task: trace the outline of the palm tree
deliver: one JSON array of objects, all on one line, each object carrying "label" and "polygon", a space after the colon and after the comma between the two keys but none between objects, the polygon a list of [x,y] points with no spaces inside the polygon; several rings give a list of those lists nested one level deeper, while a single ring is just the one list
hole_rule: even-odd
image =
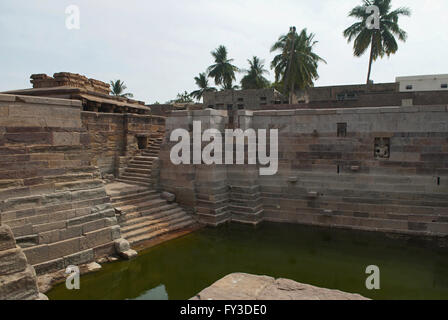
[{"label": "palm tree", "polygon": [[289,101],[292,105],[292,100],[294,95],[295,89],[304,89],[314,85],[314,80],[318,79],[318,63],[321,62],[327,63],[319,56],[313,52],[314,47],[318,41],[314,41],[314,33],[307,34],[307,29],[304,29],[298,34],[295,27],[291,27],[288,34],[280,36],[277,42],[271,47],[271,52],[280,51],[274,58],[271,64],[271,69],[275,69],[275,81],[284,83],[284,88],[283,93],[285,94],[289,91]]},{"label": "palm tree", "polygon": [[110,81],[111,91],[110,93],[115,96],[123,97],[128,98],[132,98],[134,94],[130,93],[124,93],[124,92],[127,88],[123,81],[119,80],[114,81]]},{"label": "palm tree", "polygon": [[226,47],[221,45],[216,50],[211,53],[215,60],[215,64],[208,68],[209,77],[214,78],[216,85],[221,85],[223,89],[234,89],[233,83],[236,79],[235,73],[240,71],[236,66],[232,65],[233,59],[228,59],[228,55]]},{"label": "palm tree", "polygon": [[192,103],[194,102],[190,94],[186,91],[185,91],[182,93],[177,94],[177,98],[173,100],[167,102],[167,104],[178,103]]},{"label": "palm tree", "polygon": [[247,60],[250,66],[250,70],[246,70],[246,74],[241,81],[241,85],[243,90],[252,89],[260,89],[269,87],[270,83],[263,75],[270,72],[264,68],[264,61],[259,59],[258,57],[254,56],[251,60]]},{"label": "palm tree", "polygon": [[[402,7],[391,12],[391,0],[363,0],[363,4],[353,8],[348,16],[356,18],[360,20],[346,29],[343,34],[349,43],[354,39],[354,56],[359,57],[363,55],[370,46],[370,55],[367,79],[369,85],[372,66],[373,61],[377,61],[378,57],[384,58],[384,54],[388,56],[397,52],[398,46],[395,36],[400,40],[405,42],[407,38],[407,33],[399,27],[398,22],[400,16],[410,16],[411,12],[409,8]],[[373,5],[378,7],[380,16],[379,23],[380,29],[368,28],[367,23],[368,19],[371,15],[366,8]]]},{"label": "palm tree", "polygon": [[196,84],[199,88],[200,89],[192,92],[191,92],[190,96],[198,100],[199,101],[201,100],[205,92],[213,92],[217,91],[217,89],[213,87],[209,87],[209,84],[206,73],[200,73],[199,76],[194,78]]}]

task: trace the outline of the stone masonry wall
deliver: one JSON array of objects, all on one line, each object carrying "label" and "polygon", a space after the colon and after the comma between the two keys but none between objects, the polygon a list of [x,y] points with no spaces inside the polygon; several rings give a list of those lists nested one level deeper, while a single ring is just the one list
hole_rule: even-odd
[{"label": "stone masonry wall", "polygon": [[212,127],[222,130],[228,120],[225,111],[208,110],[192,112],[174,112],[167,122],[166,142],[162,148],[160,170],[162,188],[176,193],[179,203],[197,213],[202,222],[213,225],[232,220],[248,223],[257,223],[262,220],[307,224],[419,235],[448,235],[448,111],[446,105],[435,106],[385,107],[373,108],[267,111],[239,111],[237,126],[243,129],[279,129],[279,170],[275,176],[258,176],[256,166],[192,165],[173,165],[169,158],[171,147],[177,143],[168,143],[170,132],[178,128],[185,128],[191,132],[192,121],[209,118],[202,130]]},{"label": "stone masonry wall", "polygon": [[254,112],[254,128],[279,128],[279,171],[277,175],[260,177],[266,220],[294,222],[327,226],[338,226],[358,229],[388,231],[415,234],[448,235],[448,117],[447,106],[439,106],[317,110],[266,111]]},{"label": "stone masonry wall", "polygon": [[29,265],[27,260],[21,248],[17,246],[11,230],[7,225],[0,225],[0,300],[34,300],[41,299],[38,289],[36,273],[33,267]]},{"label": "stone masonry wall", "polygon": [[117,176],[119,172],[120,162],[125,162],[138,152],[138,137],[160,137],[164,135],[165,127],[165,118],[161,117],[144,115],[104,113],[86,112],[82,112],[81,115],[83,126],[87,131],[86,142],[89,146],[88,151],[94,164],[98,166],[103,177],[109,174]]},{"label": "stone masonry wall", "polygon": [[11,227],[18,245],[23,249],[28,261],[35,269],[38,274],[57,269],[61,269],[71,264],[77,265],[91,262],[98,258],[115,253],[114,240],[120,238],[120,230],[115,217],[115,212],[106,193],[99,169],[94,163],[89,150],[89,132],[82,126],[80,101],[10,95],[0,95],[0,222]]}]

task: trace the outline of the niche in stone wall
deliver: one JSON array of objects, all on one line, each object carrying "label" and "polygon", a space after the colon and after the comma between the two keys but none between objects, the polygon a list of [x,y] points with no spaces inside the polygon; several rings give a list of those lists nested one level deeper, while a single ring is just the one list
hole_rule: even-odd
[{"label": "niche in stone wall", "polygon": [[337,126],[337,136],[340,137],[346,137],[347,135],[347,123],[338,123]]},{"label": "niche in stone wall", "polygon": [[389,159],[390,157],[390,138],[375,138],[375,153],[374,155],[376,159]]},{"label": "niche in stone wall", "polygon": [[143,150],[147,148],[148,144],[148,137],[144,136],[137,136],[138,149],[141,150]]}]

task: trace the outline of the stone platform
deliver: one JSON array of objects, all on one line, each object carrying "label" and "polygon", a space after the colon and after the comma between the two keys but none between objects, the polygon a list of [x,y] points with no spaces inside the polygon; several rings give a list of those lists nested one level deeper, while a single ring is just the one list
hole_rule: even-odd
[{"label": "stone platform", "polygon": [[299,283],[288,279],[276,279],[266,276],[258,276],[240,273],[235,273],[227,276],[202,291],[190,300],[370,300],[360,295],[347,293],[340,291],[321,288]]}]

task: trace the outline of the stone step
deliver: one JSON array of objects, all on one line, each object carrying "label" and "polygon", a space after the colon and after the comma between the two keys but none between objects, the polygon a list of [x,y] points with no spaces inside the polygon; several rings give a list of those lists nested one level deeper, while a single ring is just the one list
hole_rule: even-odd
[{"label": "stone step", "polygon": [[256,201],[260,199],[261,197],[261,193],[255,193],[251,194],[247,193],[230,193],[229,196],[231,200],[240,201]]},{"label": "stone step", "polygon": [[155,199],[153,200],[144,202],[133,205],[129,205],[121,207],[117,207],[115,208],[121,211],[125,214],[127,213],[140,212],[144,212],[142,211],[148,210],[163,204],[166,204],[166,200],[160,199]]},{"label": "stone step", "polygon": [[129,214],[127,214],[121,224],[122,227],[125,227],[142,222],[146,220],[148,216],[149,217],[156,219],[167,215],[172,210],[179,208],[180,207],[176,204],[169,204],[167,205],[158,207],[148,210],[141,212],[136,212]]},{"label": "stone step", "polygon": [[151,181],[150,177],[141,176],[128,174],[125,173],[118,178],[121,180],[135,181],[134,182],[134,183],[139,182],[143,183],[147,183],[150,184],[151,182]]},{"label": "stone step", "polygon": [[65,240],[59,241],[49,244],[44,244],[28,248],[23,250],[28,260],[31,265],[37,265],[57,259],[64,258],[70,258],[71,255],[78,254],[82,251],[112,242],[120,237],[119,226],[113,226],[84,233],[82,236],[70,238]]},{"label": "stone step", "polygon": [[134,173],[147,175],[151,175],[152,169],[147,169],[127,167],[125,170],[126,173]]},{"label": "stone step", "polygon": [[151,165],[139,164],[135,164],[131,163],[124,169],[132,169],[147,170],[151,171],[153,167],[151,163]]},{"label": "stone step", "polygon": [[120,178],[119,178],[115,180],[118,182],[120,182],[130,184],[143,186],[150,187],[152,186],[152,183],[150,182],[146,183],[138,181],[135,181],[134,179]]},{"label": "stone step", "polygon": [[178,210],[174,210],[168,214],[160,218],[146,217],[146,220],[141,222],[124,227],[121,228],[121,232],[122,232],[124,236],[135,236],[135,232],[150,226],[154,226],[156,227],[163,223],[169,223],[169,221],[182,217],[183,217],[187,214],[180,208]]},{"label": "stone step", "polygon": [[318,194],[324,194],[317,199],[325,198],[332,199],[336,199],[341,202],[362,203],[369,204],[382,204],[384,203],[398,205],[426,206],[431,207],[448,207],[448,200],[445,194],[424,193],[426,194],[416,193],[388,192],[373,191],[365,192],[365,191],[342,189],[308,189],[299,189],[297,192],[289,194],[284,194],[268,193],[262,192],[262,197],[274,198],[279,197],[284,198],[289,197],[292,199],[308,199],[308,192],[313,191],[318,191]]},{"label": "stone step", "polygon": [[165,234],[191,226],[195,224],[195,220],[188,216],[184,219],[180,219],[174,222],[169,226],[154,231],[149,228],[148,232],[138,236],[126,238],[133,247],[143,242],[147,241]]},{"label": "stone step", "polygon": [[145,187],[127,184],[125,183],[113,182],[115,183],[110,183],[105,185],[105,188],[107,193],[112,199],[116,199],[118,200],[126,198],[128,196],[133,196],[137,194],[140,194],[148,192],[155,192]]},{"label": "stone step", "polygon": [[147,162],[151,162],[155,159],[154,157],[142,156],[137,156],[132,159],[135,161]]},{"label": "stone step", "polygon": [[158,199],[160,198],[160,195],[155,192],[152,192],[154,193],[150,193],[141,195],[135,195],[135,198],[123,200],[121,201],[112,201],[113,205],[116,207],[121,207],[129,205],[133,205],[144,202],[149,200]]},{"label": "stone step", "polygon": [[56,230],[68,229],[94,221],[106,218],[115,218],[115,210],[110,204],[104,203],[97,206],[87,206],[81,210],[74,210],[70,211],[70,215],[66,214],[68,211],[49,214],[45,214],[38,216],[33,216],[32,218],[18,219],[7,222],[17,237],[24,237],[36,234],[40,235],[44,233],[48,234],[50,232]]},{"label": "stone step", "polygon": [[31,235],[23,236],[19,237],[15,237],[15,238],[17,245],[21,247],[22,249],[25,248],[31,247],[39,244],[39,235],[37,234],[33,234]]},{"label": "stone step", "polygon": [[111,197],[111,201],[114,203],[118,203],[124,201],[137,199],[152,195],[158,193],[154,190],[149,190],[145,189],[144,191],[134,191],[129,193],[125,193],[121,195],[117,196],[113,196]]},{"label": "stone step", "polygon": [[237,205],[233,203],[230,203],[228,207],[228,210],[234,212],[244,212],[252,214],[253,213],[258,212],[263,209],[263,204],[261,203],[256,206],[251,206],[249,207]]},{"label": "stone step", "polygon": [[102,180],[77,180],[79,181],[74,181],[58,183],[55,184],[55,190],[56,192],[63,191],[73,191],[91,189],[102,187],[104,183],[103,182]]},{"label": "stone step", "polygon": [[122,177],[129,178],[138,178],[139,181],[146,182],[146,179],[150,179],[151,178],[151,174],[147,174],[137,173],[129,172],[126,170],[122,175]]},{"label": "stone step", "polygon": [[89,199],[48,206],[44,206],[6,212],[1,212],[0,214],[3,222],[14,224],[14,221],[19,220],[26,220],[27,224],[32,224],[37,222],[41,216],[45,215],[50,218],[56,221],[59,219],[63,220],[67,217],[85,214],[86,210],[93,206],[93,207],[107,203],[109,203],[109,197],[104,197]]},{"label": "stone step", "polygon": [[126,226],[133,223],[134,222],[138,222],[139,220],[137,219],[144,219],[146,216],[161,215],[165,214],[160,212],[165,212],[176,208],[179,206],[176,204],[166,204],[168,205],[164,205],[147,210],[140,212],[136,211],[136,212],[127,213],[127,214],[123,216],[123,218],[121,222],[121,225]]},{"label": "stone step", "polygon": [[146,152],[143,154],[147,157],[150,157],[156,159],[158,158],[159,152]]},{"label": "stone step", "polygon": [[135,158],[129,161],[130,166],[131,165],[136,165],[151,166],[151,168],[153,164],[153,160],[146,160],[148,161],[140,160],[136,160]]},{"label": "stone step", "polygon": [[43,207],[62,204],[72,202],[107,196],[104,187],[83,190],[63,191],[47,194],[35,195],[31,195],[7,199],[7,200],[0,201],[0,209],[2,213],[21,210],[32,209],[38,207]]},{"label": "stone step", "polygon": [[265,210],[264,215],[264,220],[277,222],[294,221],[297,223],[308,225],[316,225],[328,227],[328,226],[361,230],[387,232],[418,235],[425,236],[432,234],[442,236],[448,232],[448,223],[426,223],[410,222],[401,220],[387,219],[381,219],[345,216],[341,215],[333,215],[330,213],[325,214],[321,213],[318,214],[314,213],[299,212],[294,214],[285,214],[284,212],[272,210]]}]

